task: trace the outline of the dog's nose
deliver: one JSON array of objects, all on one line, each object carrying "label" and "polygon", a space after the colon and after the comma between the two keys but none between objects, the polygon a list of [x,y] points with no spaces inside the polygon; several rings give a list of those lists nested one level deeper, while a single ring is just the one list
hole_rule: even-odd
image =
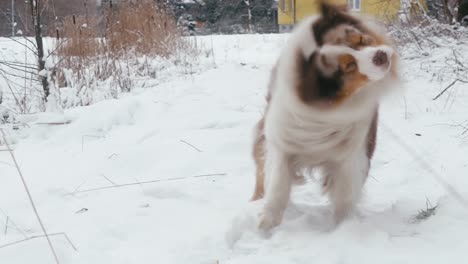
[{"label": "dog's nose", "polygon": [[373,63],[377,66],[381,66],[387,63],[388,63],[388,58],[387,53],[381,50],[378,50],[375,54],[373,58]]}]

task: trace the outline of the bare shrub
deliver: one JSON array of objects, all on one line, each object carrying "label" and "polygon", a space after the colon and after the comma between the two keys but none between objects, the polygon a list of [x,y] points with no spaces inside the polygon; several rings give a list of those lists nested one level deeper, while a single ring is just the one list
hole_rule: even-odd
[{"label": "bare shrub", "polygon": [[417,49],[422,53],[425,53],[429,49],[437,47],[441,47],[449,43],[454,43],[460,40],[465,40],[468,36],[468,30],[465,28],[458,25],[450,25],[449,23],[442,21],[430,16],[422,5],[417,1],[412,1],[406,6],[402,6],[402,10],[399,15],[399,17],[396,21],[392,21],[387,25],[390,30],[390,33],[398,46],[416,45]]}]

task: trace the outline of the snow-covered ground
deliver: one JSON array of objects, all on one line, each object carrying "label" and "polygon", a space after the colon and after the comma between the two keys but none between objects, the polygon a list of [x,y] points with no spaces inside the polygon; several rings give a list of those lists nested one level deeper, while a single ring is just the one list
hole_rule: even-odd
[{"label": "snow-covered ground", "polygon": [[[377,151],[358,214],[335,229],[330,228],[331,214],[325,198],[320,195],[318,184],[312,179],[304,186],[295,187],[283,224],[266,237],[255,231],[255,217],[262,202],[248,203],[253,187],[254,169],[250,154],[253,127],[263,110],[265,89],[269,71],[288,35],[246,35],[242,36],[209,36],[200,39],[213,51],[213,58],[207,59],[205,70],[191,75],[178,75],[149,88],[138,88],[116,100],[105,100],[89,106],[70,109],[61,114],[49,113],[20,116],[19,120],[28,124],[12,131],[8,125],[2,125],[13,144],[14,151],[48,232],[58,234],[51,237],[62,264],[111,263],[115,264],[154,263],[168,264],[315,263],[466,263],[468,244],[468,208],[464,207],[416,161],[421,157],[448,183],[468,200],[468,131],[468,89],[459,82],[437,100],[431,99],[454,80],[453,71],[446,66],[453,49],[459,51],[458,57],[468,59],[468,53],[462,44],[431,50],[428,57],[409,49],[401,51],[405,92],[389,98],[382,106]],[[7,244],[42,234],[10,156],[2,144],[0,151],[0,264],[54,263],[45,238],[35,238],[14,244]],[[417,212],[436,205],[435,214],[424,220],[416,221]],[[417,152],[416,156],[406,152],[393,133]],[[2,39],[0,46],[6,53],[12,45]],[[71,121],[68,125],[43,125],[39,123]],[[111,186],[116,187],[97,190],[92,189]]]}]

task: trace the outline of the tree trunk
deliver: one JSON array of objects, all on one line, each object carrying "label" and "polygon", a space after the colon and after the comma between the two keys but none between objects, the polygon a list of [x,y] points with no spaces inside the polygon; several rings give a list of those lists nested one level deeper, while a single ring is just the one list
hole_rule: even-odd
[{"label": "tree trunk", "polygon": [[15,0],[12,0],[11,3],[11,19],[12,33],[12,37],[15,37]]},{"label": "tree trunk", "polygon": [[442,0],[443,5],[444,9],[445,16],[449,23],[452,24],[453,22],[453,16],[450,10],[449,11],[449,7],[448,4],[449,0]]},{"label": "tree trunk", "polygon": [[253,33],[252,26],[252,18],[250,2],[249,0],[244,0],[244,2],[247,8],[248,27],[248,29],[249,33]]},{"label": "tree trunk", "polygon": [[[42,34],[41,14],[41,10],[40,6],[41,0],[29,0],[31,11],[33,25],[37,47],[37,54],[38,60],[39,72],[43,72],[45,69],[44,52],[44,48]],[[49,84],[47,78],[44,74],[40,74],[39,79],[40,77],[44,93],[44,100],[47,101],[47,97],[50,95]]]}]

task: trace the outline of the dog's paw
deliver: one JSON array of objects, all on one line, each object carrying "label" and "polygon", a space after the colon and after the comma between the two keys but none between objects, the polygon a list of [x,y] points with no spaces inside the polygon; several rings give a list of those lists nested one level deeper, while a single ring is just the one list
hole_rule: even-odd
[{"label": "dog's paw", "polygon": [[263,231],[268,231],[277,226],[281,223],[282,218],[281,213],[275,212],[272,210],[264,209],[262,213],[260,213],[259,217],[258,228]]}]

